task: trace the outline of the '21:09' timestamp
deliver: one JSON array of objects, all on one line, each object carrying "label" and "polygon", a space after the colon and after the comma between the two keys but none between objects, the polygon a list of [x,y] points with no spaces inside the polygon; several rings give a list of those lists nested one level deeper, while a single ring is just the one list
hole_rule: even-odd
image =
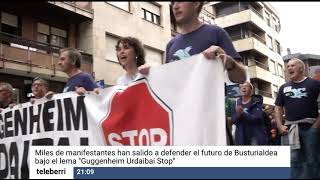
[{"label": "'21:09' timestamp", "polygon": [[82,168],[80,169],[76,169],[76,175],[93,175],[95,172],[95,170],[91,168]]}]

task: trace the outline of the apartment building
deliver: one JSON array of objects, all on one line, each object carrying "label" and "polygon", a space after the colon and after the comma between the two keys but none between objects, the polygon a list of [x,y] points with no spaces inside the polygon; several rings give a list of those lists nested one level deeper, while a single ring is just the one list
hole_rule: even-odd
[{"label": "apartment building", "polygon": [[[24,102],[28,100],[27,96],[31,91],[31,87],[32,79],[37,76],[49,80],[50,86],[50,90],[57,92],[61,92],[65,83],[67,78],[66,74],[62,72],[58,64],[57,66],[59,49],[66,47],[70,47],[79,48],[78,44],[81,40],[81,35],[77,32],[82,23],[88,22],[92,22],[93,16],[93,12],[91,6],[91,2],[38,2],[34,3],[30,2],[20,2],[19,4],[6,2],[0,2],[0,17],[1,21],[0,28],[0,80],[11,83],[14,88],[14,99],[18,102]],[[92,54],[82,51],[83,59],[82,66],[82,70],[92,74],[93,71],[93,61]]]},{"label": "apartment building", "polygon": [[251,83],[253,84],[255,93],[264,96],[264,104],[274,105],[275,98],[279,87],[285,82],[284,65],[281,54],[281,46],[279,38],[279,34],[281,27],[279,15],[269,2],[211,2],[206,4],[206,7],[211,6],[215,24],[225,29],[229,34],[236,49],[243,58],[243,64],[247,65]]}]

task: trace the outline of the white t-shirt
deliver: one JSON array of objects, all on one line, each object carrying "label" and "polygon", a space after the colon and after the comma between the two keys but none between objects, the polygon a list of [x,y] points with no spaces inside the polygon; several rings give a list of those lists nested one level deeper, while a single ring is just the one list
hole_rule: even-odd
[{"label": "white t-shirt", "polygon": [[131,84],[131,83],[135,81],[139,74],[138,72],[133,75],[131,75],[127,74],[127,73],[118,78],[117,83],[117,85],[123,85],[127,86]]}]

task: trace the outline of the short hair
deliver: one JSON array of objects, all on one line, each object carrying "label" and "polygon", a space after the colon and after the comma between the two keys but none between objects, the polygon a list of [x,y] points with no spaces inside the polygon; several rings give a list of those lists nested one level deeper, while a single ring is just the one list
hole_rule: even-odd
[{"label": "short hair", "polygon": [[49,83],[45,80],[39,77],[35,77],[33,80],[33,82],[37,81],[38,80],[42,82],[40,83],[44,83],[43,84],[46,89],[49,89]]},{"label": "short hair", "polygon": [[0,87],[2,87],[8,91],[9,91],[10,95],[11,94],[13,93],[13,89],[12,85],[6,82],[0,82]]},{"label": "short hair", "polygon": [[[199,2],[199,6],[197,10],[198,14],[199,15],[201,11],[204,4],[204,2],[202,1],[197,1]],[[174,3],[174,1],[171,1],[171,5],[170,3],[171,7],[172,10],[172,6]]]},{"label": "short hair", "polygon": [[80,68],[81,66],[82,56],[80,52],[77,49],[73,48],[64,48],[60,50],[60,54],[64,52],[68,52],[68,57],[72,62],[76,68]]},{"label": "short hair", "polygon": [[[253,85],[248,81],[247,81],[242,84],[246,84],[249,85],[250,89],[253,90]],[[241,83],[240,85],[242,85]]]},{"label": "short hair", "polygon": [[298,62],[301,66],[303,69],[303,73],[305,70],[305,63],[301,60],[297,58],[292,58],[288,61],[294,61],[294,60]]},{"label": "short hair", "polygon": [[[132,37],[122,37],[124,38],[120,38],[117,43],[115,49],[116,47],[116,51],[119,47],[120,43],[124,44],[128,44],[129,46],[133,47],[134,51],[135,52],[137,61],[136,60],[137,67],[138,67],[145,64],[145,52],[142,44],[141,41],[136,38]],[[120,63],[119,59],[117,56],[119,63]]]}]

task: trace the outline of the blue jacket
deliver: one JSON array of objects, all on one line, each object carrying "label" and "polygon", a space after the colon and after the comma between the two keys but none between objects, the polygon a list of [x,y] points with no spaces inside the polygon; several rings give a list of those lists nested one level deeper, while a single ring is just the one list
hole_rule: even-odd
[{"label": "blue jacket", "polygon": [[[267,145],[268,143],[268,138],[264,120],[263,112],[262,107],[263,101],[263,97],[259,95],[253,95],[251,98],[251,106],[248,107],[247,111],[238,117],[236,112],[233,113],[232,118],[232,122],[236,125],[235,138],[235,145],[250,145],[250,140],[254,139],[256,140],[258,145]],[[237,105],[241,105],[242,100],[241,96],[237,101]]]}]

